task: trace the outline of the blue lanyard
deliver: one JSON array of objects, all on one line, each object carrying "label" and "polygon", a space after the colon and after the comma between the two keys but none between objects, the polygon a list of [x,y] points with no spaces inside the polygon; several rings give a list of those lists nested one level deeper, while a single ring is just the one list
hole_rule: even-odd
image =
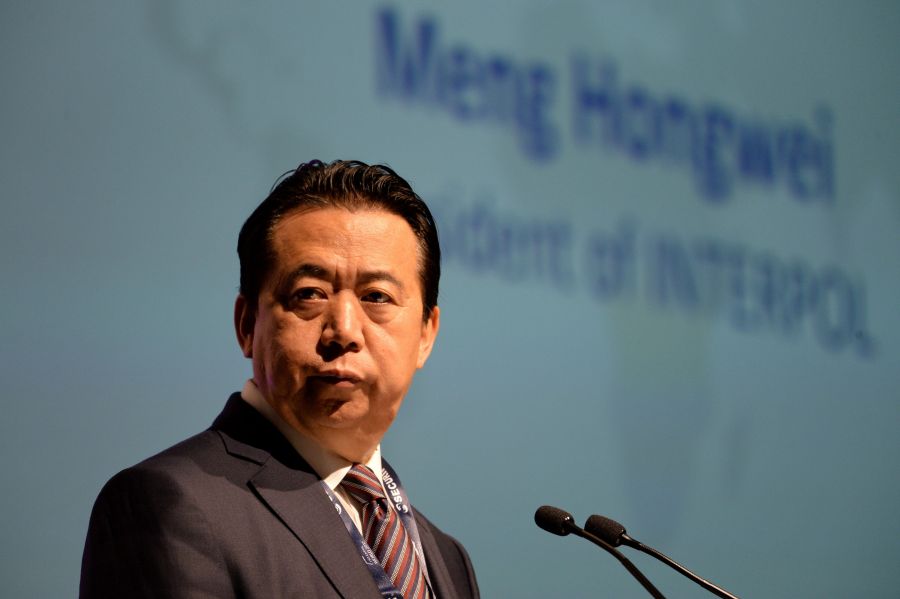
[{"label": "blue lanyard", "polygon": [[[366,543],[361,534],[347,513],[343,505],[323,479],[321,484],[326,494],[331,501],[346,527],[371,575],[378,587],[383,599],[403,599],[402,594],[394,586],[371,547]],[[424,554],[408,498],[395,472],[387,462],[382,461],[382,481],[387,493],[387,498],[391,508],[395,510],[399,516],[403,525],[415,548],[417,554],[415,558],[420,560],[427,586],[432,597],[436,596],[433,592],[424,560]]]}]

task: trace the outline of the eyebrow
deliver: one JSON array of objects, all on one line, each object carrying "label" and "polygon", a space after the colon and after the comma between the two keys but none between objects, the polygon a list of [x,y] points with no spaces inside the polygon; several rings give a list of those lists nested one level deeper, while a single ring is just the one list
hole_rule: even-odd
[{"label": "eyebrow", "polygon": [[363,272],[357,279],[358,284],[367,284],[376,281],[386,281],[394,285],[402,290],[404,289],[403,283],[396,277],[388,271],[381,270],[377,271],[373,271]]},{"label": "eyebrow", "polygon": [[[287,273],[282,277],[279,287],[284,288],[291,285],[296,280],[303,277],[308,277],[323,280],[330,280],[331,276],[330,271],[319,265],[309,263],[305,263],[298,266],[291,271]],[[361,273],[357,278],[356,285],[364,285],[376,281],[386,281],[394,285],[402,290],[404,286],[402,282],[390,272],[385,270],[375,270]]]},{"label": "eyebrow", "polygon": [[282,277],[282,281],[288,285],[297,279],[303,277],[308,277],[320,279],[328,279],[328,271],[324,268],[318,265],[309,263],[304,263],[287,273]]}]

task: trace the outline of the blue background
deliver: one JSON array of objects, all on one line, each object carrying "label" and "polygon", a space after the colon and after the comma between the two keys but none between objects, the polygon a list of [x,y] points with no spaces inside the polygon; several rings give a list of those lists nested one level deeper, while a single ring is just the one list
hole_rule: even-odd
[{"label": "blue background", "polygon": [[[633,534],[743,597],[889,597],[900,583],[899,438],[900,146],[900,10],[895,2],[770,2],[590,3],[318,4],[294,2],[12,2],[0,7],[0,121],[2,362],[0,578],[9,597],[64,597],[76,595],[81,551],[93,498],[111,474],[209,425],[226,399],[251,373],[234,340],[230,316],[238,279],[236,232],[279,174],[310,158],[385,161],[409,179],[438,215],[445,251],[441,337],[383,445],[417,506],[467,544],[486,597],[641,597],[644,592],[617,563],[581,540],[549,536],[531,523],[535,507],[554,503],[583,520],[597,512],[621,520]],[[665,147],[655,120],[672,100],[696,116],[699,135]],[[669,597],[699,596],[701,590],[637,554],[633,559]],[[578,59],[589,65],[588,91],[608,93],[607,109],[587,108],[574,76]],[[749,130],[762,131],[770,153],[745,147]],[[431,49],[415,46],[420,26],[430,33]],[[722,194],[709,193],[717,175],[729,185]],[[731,124],[702,128],[710,114]],[[730,257],[712,263],[703,250]]]}]

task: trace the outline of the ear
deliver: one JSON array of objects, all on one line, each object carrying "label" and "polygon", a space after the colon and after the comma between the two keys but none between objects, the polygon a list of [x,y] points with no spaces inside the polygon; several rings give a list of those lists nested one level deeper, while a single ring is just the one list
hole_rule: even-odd
[{"label": "ear", "polygon": [[234,315],[234,325],[238,343],[245,357],[252,358],[253,338],[255,326],[256,310],[242,294],[239,294],[235,300]]},{"label": "ear", "polygon": [[430,354],[438,333],[440,325],[440,310],[436,305],[432,310],[430,316],[422,325],[422,333],[419,345],[419,353],[417,363],[417,368],[422,368],[425,364]]}]

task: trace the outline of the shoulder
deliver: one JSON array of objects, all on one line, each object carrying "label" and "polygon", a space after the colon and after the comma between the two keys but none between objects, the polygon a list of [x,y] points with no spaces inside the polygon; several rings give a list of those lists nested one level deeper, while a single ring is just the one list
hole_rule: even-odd
[{"label": "shoulder", "polygon": [[246,482],[259,468],[259,463],[234,455],[227,450],[226,443],[219,431],[208,430],[191,437],[114,475],[104,486],[98,496],[94,511],[105,509],[120,511],[124,508],[149,512],[157,512],[167,517],[181,513],[172,509],[177,506],[207,504],[207,499],[246,489]]},{"label": "shoulder", "polygon": [[251,494],[245,483],[252,469],[244,465],[245,461],[227,454],[222,437],[216,431],[205,431],[116,474],[105,485],[98,495],[91,514],[83,555],[81,588],[82,596],[178,596],[175,587],[205,589],[212,596],[228,596],[224,592],[226,553],[234,535],[230,535],[225,523],[242,520],[233,512],[251,503]]},{"label": "shoulder", "polygon": [[142,528],[158,528],[165,520],[179,517],[187,508],[196,503],[189,497],[196,492],[197,482],[208,478],[209,465],[215,463],[215,455],[223,453],[216,445],[221,447],[222,443],[212,431],[205,431],[155,455],[117,473],[103,486],[95,502],[91,518],[91,528],[103,527],[104,523],[121,527],[120,531],[127,530],[136,531]]}]

